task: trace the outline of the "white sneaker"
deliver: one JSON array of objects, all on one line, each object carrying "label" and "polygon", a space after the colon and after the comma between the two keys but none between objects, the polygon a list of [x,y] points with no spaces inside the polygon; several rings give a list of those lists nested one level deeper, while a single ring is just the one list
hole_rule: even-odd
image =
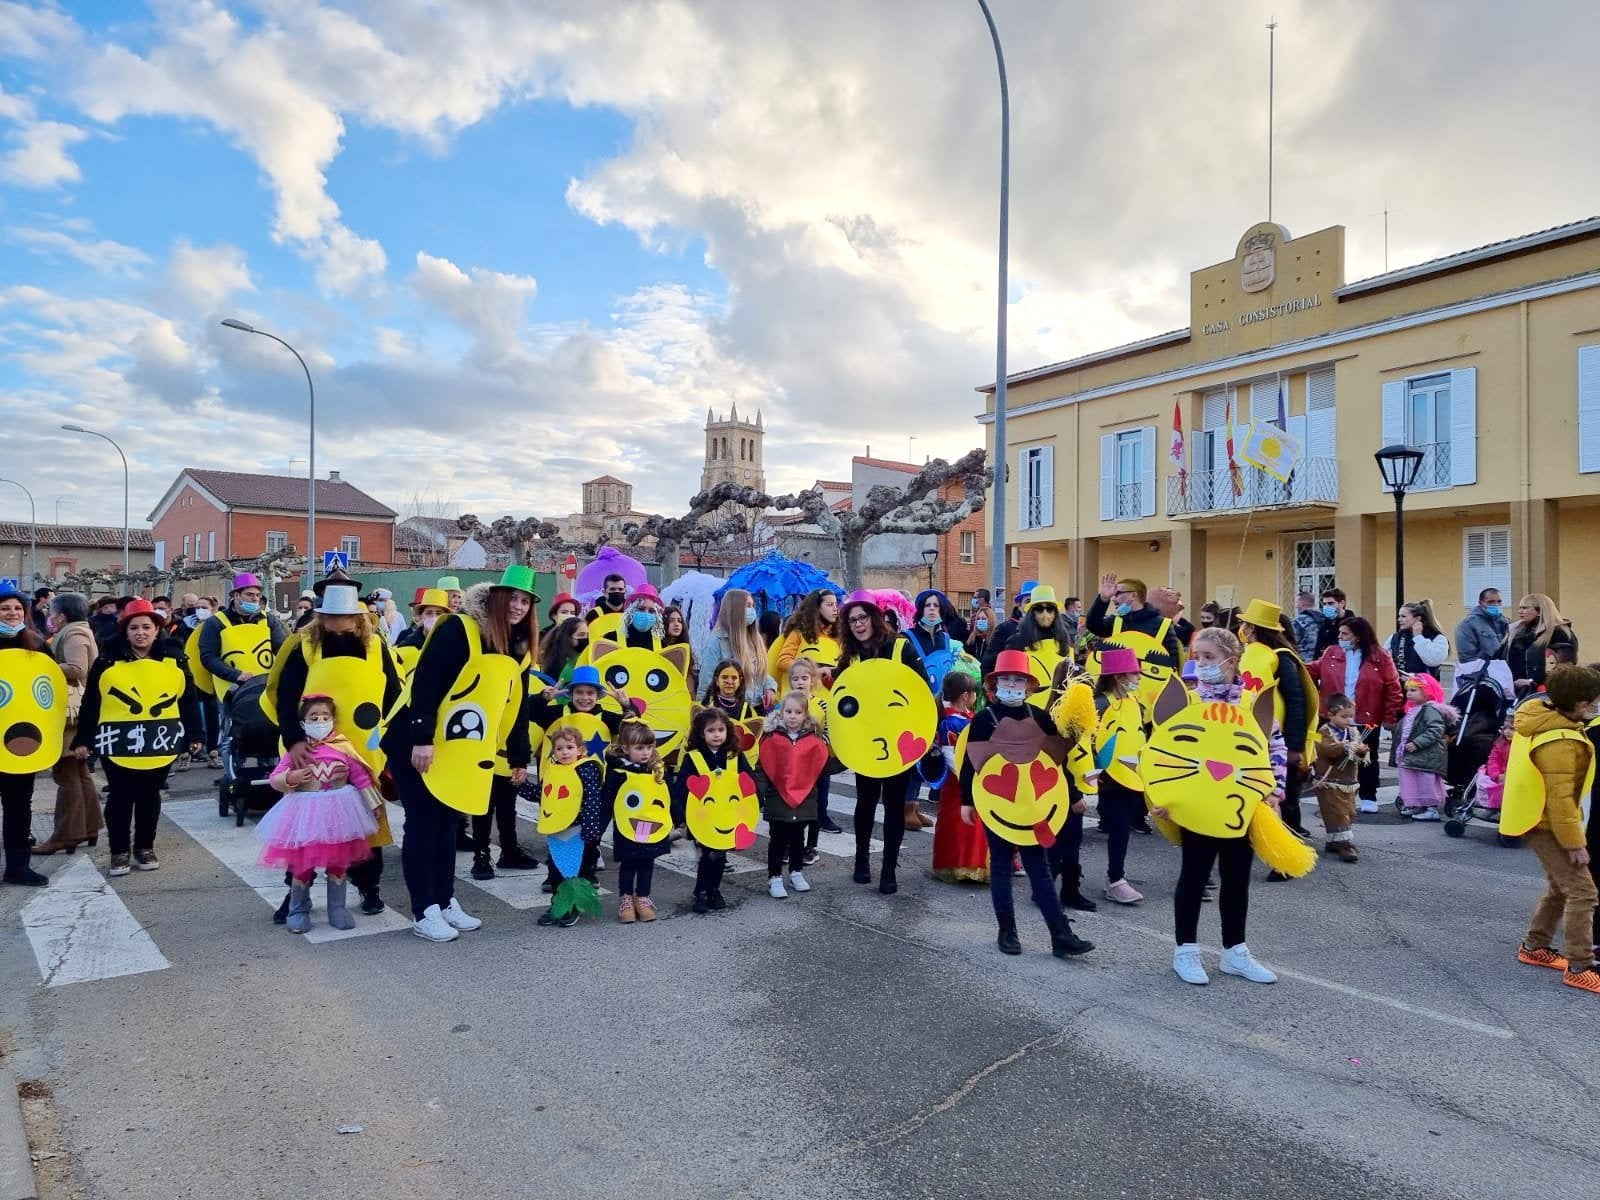
[{"label": "white sneaker", "polygon": [[1194,943],[1176,945],[1173,957],[1173,970],[1184,982],[1194,985],[1205,985],[1209,983],[1209,976],[1203,966],[1200,947]]},{"label": "white sneaker", "polygon": [[790,884],[797,893],[804,893],[811,890],[811,886],[801,871],[791,871],[789,879]]},{"label": "white sneaker", "polygon": [[453,897],[449,904],[441,910],[442,917],[453,929],[461,931],[474,931],[482,927],[482,921],[466,913],[461,907],[457,898]]},{"label": "white sneaker", "polygon": [[1361,813],[1374,814],[1380,812],[1380,806],[1376,799],[1361,799],[1358,803],[1358,811]]},{"label": "white sneaker", "polygon": [[1412,814],[1413,820],[1422,822],[1439,821],[1442,819],[1440,811],[1437,807],[1427,807],[1418,810]]},{"label": "white sneaker", "polygon": [[457,931],[445,918],[438,905],[431,905],[425,911],[422,917],[414,921],[413,930],[415,935],[434,942],[448,942],[456,939],[459,935]]},{"label": "white sneaker", "polygon": [[783,880],[781,876],[773,876],[769,878],[769,894],[772,898],[779,899],[787,898],[788,894],[784,886]]},{"label": "white sneaker", "polygon": [[1252,982],[1270,984],[1277,982],[1276,974],[1256,960],[1245,943],[1240,943],[1223,951],[1220,966],[1223,973],[1242,977]]}]

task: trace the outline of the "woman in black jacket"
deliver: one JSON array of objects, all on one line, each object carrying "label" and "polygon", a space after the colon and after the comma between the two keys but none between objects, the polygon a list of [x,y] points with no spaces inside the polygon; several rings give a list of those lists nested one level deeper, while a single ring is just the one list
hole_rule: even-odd
[{"label": "woman in black jacket", "polygon": [[1537,691],[1544,685],[1546,673],[1546,653],[1552,646],[1565,645],[1572,647],[1575,662],[1579,642],[1569,623],[1563,618],[1550,596],[1536,593],[1524,596],[1519,602],[1517,611],[1518,619],[1510,624],[1506,642],[1508,663],[1511,667],[1518,700]]}]

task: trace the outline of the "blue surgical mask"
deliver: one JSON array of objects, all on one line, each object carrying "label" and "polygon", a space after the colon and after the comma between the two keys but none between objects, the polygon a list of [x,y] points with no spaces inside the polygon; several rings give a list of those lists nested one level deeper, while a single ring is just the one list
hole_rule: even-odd
[{"label": "blue surgical mask", "polygon": [[1196,663],[1195,670],[1196,679],[1200,682],[1208,684],[1218,684],[1224,680],[1226,673],[1224,668],[1221,664],[1209,663]]},{"label": "blue surgical mask", "polygon": [[261,607],[258,602],[244,601],[240,601],[238,607],[241,613],[247,615],[254,615],[259,613]]},{"label": "blue surgical mask", "polygon": [[1132,605],[1126,602],[1122,602],[1117,605],[1115,609],[1116,616],[1125,617],[1131,614],[1132,610]]},{"label": "blue surgical mask", "polygon": [[1483,612],[1490,617],[1499,618],[1502,614],[1502,607],[1499,605],[1484,605]]},{"label": "blue surgical mask", "polygon": [[634,629],[643,632],[648,632],[656,626],[657,618],[654,613],[646,610],[640,610],[632,613],[631,622]]},{"label": "blue surgical mask", "polygon": [[0,636],[15,636],[21,633],[25,629],[25,624],[13,624],[0,622]]},{"label": "blue surgical mask", "polygon": [[988,631],[989,625],[987,618],[977,618],[974,623],[976,629],[980,632]]},{"label": "blue surgical mask", "polygon": [[1341,649],[1347,653],[1353,652],[1356,648],[1354,642],[1346,639],[1340,639],[1338,643]]},{"label": "blue surgical mask", "polygon": [[997,687],[995,695],[997,703],[1008,706],[1019,706],[1025,703],[1027,698],[1027,693],[1023,688],[1005,687]]},{"label": "blue surgical mask", "polygon": [[923,627],[930,630],[934,630],[938,628],[942,622],[941,617],[931,617],[925,616],[920,619]]},{"label": "blue surgical mask", "polygon": [[753,626],[757,624],[759,617],[758,611],[751,607],[747,607],[745,611],[745,624],[748,626]]},{"label": "blue surgical mask", "polygon": [[1323,605],[1320,610],[1323,616],[1330,619],[1338,617],[1338,610],[1336,606],[1332,605]]}]

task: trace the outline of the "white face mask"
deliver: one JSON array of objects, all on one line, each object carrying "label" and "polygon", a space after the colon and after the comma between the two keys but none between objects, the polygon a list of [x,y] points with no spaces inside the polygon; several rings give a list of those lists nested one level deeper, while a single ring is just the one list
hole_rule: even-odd
[{"label": "white face mask", "polygon": [[330,721],[308,721],[302,723],[302,728],[309,739],[316,741],[322,741],[329,737],[334,731],[334,723]]},{"label": "white face mask", "polygon": [[212,614],[210,608],[200,607],[195,610],[195,616],[198,622],[208,620]]},{"label": "white face mask", "polygon": [[997,687],[995,693],[997,702],[1003,705],[1016,706],[1023,704],[1027,699],[1028,694],[1023,688],[1015,687]]},{"label": "white face mask", "polygon": [[421,617],[421,625],[425,631],[431,631],[434,627],[438,619],[437,614],[430,614]]}]

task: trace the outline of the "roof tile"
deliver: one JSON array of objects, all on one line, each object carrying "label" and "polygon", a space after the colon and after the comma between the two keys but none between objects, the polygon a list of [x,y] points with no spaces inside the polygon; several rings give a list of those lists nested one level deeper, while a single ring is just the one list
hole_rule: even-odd
[{"label": "roof tile", "polygon": [[[306,500],[306,481],[304,477],[251,474],[236,472],[185,468],[184,473],[231,508],[248,508],[304,511]],[[315,498],[318,512],[380,519],[397,517],[396,512],[346,481],[319,478],[315,485]]]}]

